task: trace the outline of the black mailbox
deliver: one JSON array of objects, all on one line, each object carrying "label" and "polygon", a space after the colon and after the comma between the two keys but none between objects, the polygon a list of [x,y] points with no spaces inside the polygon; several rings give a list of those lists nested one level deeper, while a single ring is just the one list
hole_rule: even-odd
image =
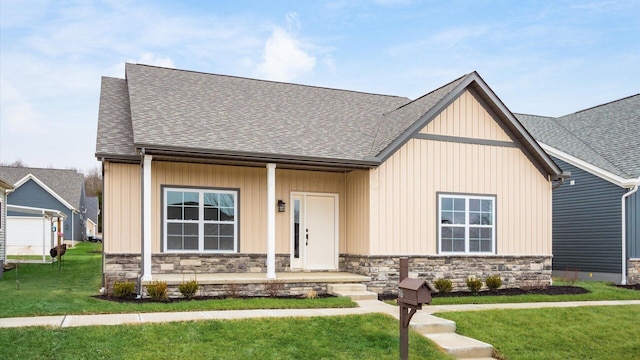
[{"label": "black mailbox", "polygon": [[406,278],[400,282],[398,286],[399,288],[398,301],[410,306],[421,307],[422,304],[429,304],[432,298],[430,293],[434,290],[423,280],[418,279]]}]

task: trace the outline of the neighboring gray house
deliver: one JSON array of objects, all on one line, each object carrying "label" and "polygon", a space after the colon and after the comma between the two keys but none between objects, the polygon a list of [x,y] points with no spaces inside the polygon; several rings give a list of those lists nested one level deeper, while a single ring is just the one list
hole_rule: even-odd
[{"label": "neighboring gray house", "polygon": [[[52,218],[50,214],[65,214],[58,216],[61,220],[66,217],[62,224],[62,229],[56,228],[56,232],[62,230],[65,240],[81,241],[86,239],[85,215],[86,205],[84,187],[84,175],[72,170],[0,166],[0,177],[5,179],[15,187],[7,196],[7,203],[11,208],[7,214],[10,227],[7,239],[7,249],[9,253],[18,252],[22,254],[41,254],[44,247],[48,253],[48,245],[56,236],[52,226],[57,224],[57,219]],[[20,207],[24,207],[26,211],[17,211]],[[48,225],[43,219],[48,217]],[[39,210],[43,210],[37,214],[33,214]]]},{"label": "neighboring gray house", "polygon": [[98,226],[99,206],[99,202],[98,197],[86,197],[86,235],[87,239],[92,240],[96,239],[98,236]]},{"label": "neighboring gray house", "polygon": [[554,275],[611,281],[618,283],[640,283],[640,192],[638,188],[640,181],[640,94],[557,118],[516,114],[520,121],[563,170],[571,172],[571,179],[553,192],[553,271]]},{"label": "neighboring gray house", "polygon": [[13,186],[7,181],[1,178],[0,179],[0,277],[1,279],[6,259],[6,198],[7,191],[13,189]]}]

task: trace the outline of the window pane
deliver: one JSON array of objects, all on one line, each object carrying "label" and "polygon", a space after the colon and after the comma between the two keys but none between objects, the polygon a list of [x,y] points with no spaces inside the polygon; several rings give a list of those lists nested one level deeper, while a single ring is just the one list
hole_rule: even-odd
[{"label": "window pane", "polygon": [[204,249],[207,250],[218,250],[218,239],[217,237],[207,236],[204,239]]},{"label": "window pane", "polygon": [[452,224],[453,222],[453,212],[447,211],[443,211],[441,217],[441,223],[444,224]]},{"label": "window pane", "polygon": [[470,227],[469,230],[469,238],[472,239],[478,239],[480,235],[480,229],[478,228]]},{"label": "window pane", "polygon": [[205,207],[204,212],[204,220],[211,221],[218,221],[219,219],[218,213],[218,209],[216,208]]},{"label": "window pane", "polygon": [[180,236],[168,236],[167,239],[167,248],[171,250],[182,250],[182,237]]},{"label": "window pane", "polygon": [[449,227],[442,227],[441,231],[441,235],[443,239],[448,239],[452,238],[453,234],[453,228]]},{"label": "window pane", "polygon": [[204,235],[206,236],[217,235],[218,233],[218,229],[219,225],[217,224],[204,224]]},{"label": "window pane", "polygon": [[198,224],[187,223],[189,224],[183,224],[184,234],[184,235],[188,235],[195,236],[197,237],[198,233]]},{"label": "window pane", "polygon": [[230,194],[220,194],[220,206],[222,207],[226,207],[231,208],[235,207],[234,195]]},{"label": "window pane", "polygon": [[196,236],[185,236],[184,239],[184,249],[187,250],[197,250],[198,248],[198,237]]},{"label": "window pane", "polygon": [[442,243],[442,251],[449,251],[447,252],[453,251],[453,241],[451,240],[443,240]]},{"label": "window pane", "polygon": [[183,195],[182,197],[182,192],[172,191],[167,191],[167,205],[182,205],[183,201],[182,202]]},{"label": "window pane", "polygon": [[234,238],[232,237],[220,237],[220,250],[233,250],[234,248]]},{"label": "window pane", "polygon": [[174,220],[183,220],[182,213],[182,207],[170,206],[167,209],[167,219]]},{"label": "window pane", "polygon": [[234,209],[232,208],[220,208],[220,221],[234,221]]},{"label": "window pane", "polygon": [[475,212],[470,212],[469,215],[469,224],[475,225],[480,223],[480,214]]},{"label": "window pane", "polygon": [[453,251],[458,252],[464,252],[465,250],[465,243],[464,239],[460,240],[453,240]]},{"label": "window pane", "polygon": [[167,226],[167,234],[170,235],[181,235],[183,234],[182,229],[182,224],[180,223],[168,223]]},{"label": "window pane", "polygon": [[480,236],[482,239],[486,239],[491,240],[492,238],[492,229],[490,228],[483,228],[481,229],[480,230]]},{"label": "window pane", "polygon": [[199,193],[197,192],[184,192],[183,194],[184,200],[183,204],[186,205],[198,206],[199,204]]},{"label": "window pane", "polygon": [[184,220],[198,220],[199,218],[199,209],[196,207],[185,207],[184,210]]},{"label": "window pane", "polygon": [[215,207],[217,207],[219,203],[218,199],[219,195],[216,193],[204,193],[204,206]]},{"label": "window pane", "polygon": [[465,199],[461,198],[455,198],[454,201],[454,210],[459,211],[464,211],[465,209]]},{"label": "window pane", "polygon": [[463,212],[455,212],[454,215],[454,224],[465,224],[465,213]]},{"label": "window pane", "polygon": [[482,200],[482,211],[485,212],[492,212],[493,206],[492,207],[493,201],[491,200]]},{"label": "window pane", "polygon": [[488,213],[483,213],[481,219],[481,224],[484,225],[492,225],[492,214]]},{"label": "window pane", "polygon": [[442,206],[442,210],[453,210],[453,199],[451,198],[441,198]]},{"label": "window pane", "polygon": [[469,210],[472,211],[479,211],[480,209],[480,204],[481,200],[475,199],[470,199],[469,202]]},{"label": "window pane", "polygon": [[221,224],[220,227],[220,235],[223,236],[233,236],[234,234],[234,226],[231,224]]},{"label": "window pane", "polygon": [[470,240],[469,243],[469,251],[472,252],[478,252],[480,248],[480,241],[476,240]]},{"label": "window pane", "polygon": [[480,251],[485,252],[493,252],[492,245],[491,241],[488,241],[484,240],[486,241],[481,241],[481,247]]},{"label": "window pane", "polygon": [[457,228],[452,228],[453,230],[453,235],[452,237],[456,239],[460,239],[464,240],[465,236],[465,230],[464,228],[456,227]]}]

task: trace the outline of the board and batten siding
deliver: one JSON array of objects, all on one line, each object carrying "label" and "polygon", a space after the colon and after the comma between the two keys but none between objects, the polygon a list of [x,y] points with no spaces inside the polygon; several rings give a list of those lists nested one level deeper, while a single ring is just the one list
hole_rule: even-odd
[{"label": "board and batten siding", "polygon": [[[571,179],[554,191],[553,198],[553,270],[560,271],[572,271],[614,273],[621,273],[621,235],[621,197],[627,191],[620,187],[559,159],[552,158],[563,170],[571,172]],[[575,185],[570,185],[572,180]]]},{"label": "board and batten siding", "polygon": [[640,189],[628,197],[626,213],[627,213],[626,227],[628,247],[628,252],[627,256],[630,258],[640,258]]},{"label": "board and batten siding", "polygon": [[141,169],[139,164],[127,164],[104,161],[103,219],[103,245],[105,253],[141,253]]},{"label": "board and batten siding", "polygon": [[[437,192],[491,195],[496,195],[496,255],[551,255],[551,220],[552,184],[547,179],[518,147],[511,147],[414,138],[409,141],[377,168],[370,171],[370,202],[371,208],[370,231],[372,255],[437,255]],[[421,130],[421,134],[429,134],[500,141],[512,141],[487,110],[467,90]]]},{"label": "board and batten siding", "polygon": [[347,173],[346,183],[346,212],[347,216],[346,233],[346,248],[344,253],[362,255],[368,255],[370,251],[370,218],[371,214],[370,197],[370,178],[368,170],[358,170]]}]

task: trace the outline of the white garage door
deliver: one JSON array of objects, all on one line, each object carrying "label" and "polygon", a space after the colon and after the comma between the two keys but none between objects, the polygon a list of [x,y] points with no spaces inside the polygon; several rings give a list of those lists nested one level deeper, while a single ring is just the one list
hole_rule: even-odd
[{"label": "white garage door", "polygon": [[48,255],[52,245],[51,223],[50,220],[42,217],[19,217],[7,216],[7,222],[6,245],[7,255]]}]

